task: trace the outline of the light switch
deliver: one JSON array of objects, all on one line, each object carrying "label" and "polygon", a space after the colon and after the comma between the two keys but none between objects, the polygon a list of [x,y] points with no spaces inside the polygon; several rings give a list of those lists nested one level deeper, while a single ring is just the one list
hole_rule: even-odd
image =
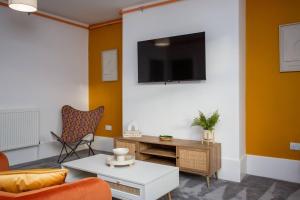
[{"label": "light switch", "polygon": [[105,130],[108,131],[112,131],[112,125],[105,125]]},{"label": "light switch", "polygon": [[300,143],[296,143],[292,142],[290,144],[290,150],[293,150],[300,151]]}]

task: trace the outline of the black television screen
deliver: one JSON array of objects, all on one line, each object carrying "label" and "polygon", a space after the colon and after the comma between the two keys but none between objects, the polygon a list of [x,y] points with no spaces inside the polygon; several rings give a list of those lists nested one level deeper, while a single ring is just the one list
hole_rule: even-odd
[{"label": "black television screen", "polygon": [[158,39],[143,41],[138,42],[138,83],[155,82],[162,82],[183,81],[204,80],[206,79],[205,54],[205,31],[200,33],[197,33]]}]

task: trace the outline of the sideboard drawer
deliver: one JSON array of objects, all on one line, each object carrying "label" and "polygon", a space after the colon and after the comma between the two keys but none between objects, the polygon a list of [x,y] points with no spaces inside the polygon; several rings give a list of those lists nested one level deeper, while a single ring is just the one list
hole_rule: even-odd
[{"label": "sideboard drawer", "polygon": [[133,183],[128,182],[114,179],[110,177],[99,175],[98,176],[109,184],[112,190],[113,196],[122,199],[125,197],[126,197],[126,199],[136,200],[140,200],[144,198],[141,197],[144,197],[144,186]]},{"label": "sideboard drawer", "polygon": [[208,173],[209,167],[209,151],[205,150],[198,149],[182,148],[178,148],[178,165],[181,169],[186,170],[194,171],[195,172],[199,172]]}]

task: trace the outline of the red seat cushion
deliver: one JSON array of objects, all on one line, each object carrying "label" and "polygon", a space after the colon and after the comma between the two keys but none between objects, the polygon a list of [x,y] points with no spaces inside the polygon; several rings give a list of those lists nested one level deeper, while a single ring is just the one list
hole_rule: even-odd
[{"label": "red seat cushion", "polygon": [[0,171],[5,171],[9,170],[9,163],[7,158],[4,153],[0,152]]}]

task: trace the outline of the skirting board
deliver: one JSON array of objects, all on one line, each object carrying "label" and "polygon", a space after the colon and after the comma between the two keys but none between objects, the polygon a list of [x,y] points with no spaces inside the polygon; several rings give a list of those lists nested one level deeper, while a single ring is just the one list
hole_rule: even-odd
[{"label": "skirting board", "polygon": [[[42,143],[39,145],[38,154],[38,159],[42,159],[50,157],[59,155],[62,147],[61,143],[57,141],[51,141],[53,142]],[[88,148],[84,145],[80,145],[79,147],[78,145],[77,151],[83,150]]]},{"label": "skirting board", "polygon": [[247,174],[265,177],[282,180],[291,182],[300,183],[300,161],[294,160],[285,159],[269,157],[260,156],[252,155],[247,155]]},{"label": "skirting board", "polygon": [[[50,142],[42,143],[38,146],[36,146],[23,148],[7,151],[3,152],[7,155],[10,165],[15,165],[33,161],[50,157],[59,155],[62,146],[59,142],[55,141]],[[88,148],[84,145],[78,147],[78,150],[82,150]]]},{"label": "skirting board", "polygon": [[92,148],[96,150],[108,152],[112,152],[112,150],[114,147],[114,142],[113,138],[97,136],[95,136],[94,141],[92,145]]},{"label": "skirting board", "polygon": [[221,161],[221,169],[219,172],[219,178],[225,180],[236,182],[241,182],[244,176],[243,172],[241,171],[241,167],[243,164],[243,159],[237,159],[227,158],[223,157]]},{"label": "skirting board", "polygon": [[243,155],[242,157],[241,155],[240,162],[241,166],[240,167],[241,180],[243,180],[243,179],[247,174],[247,155]]},{"label": "skirting board", "polygon": [[8,157],[9,163],[11,166],[14,165],[20,164],[37,160],[38,158],[38,147],[34,146],[36,147],[30,147],[13,150],[4,152],[7,157]]},{"label": "skirting board", "polygon": [[[15,165],[33,161],[50,157],[59,155],[61,148],[62,147],[60,143],[56,141],[51,141],[53,142],[49,142],[41,143],[39,146],[29,147],[13,150],[4,152],[7,156],[11,165]],[[102,137],[98,136],[95,136],[95,140],[92,146],[93,146],[94,149],[103,151],[112,152],[113,146],[113,139],[111,138]],[[83,145],[82,145],[78,147],[78,150],[82,150],[87,148],[87,146]]]}]

